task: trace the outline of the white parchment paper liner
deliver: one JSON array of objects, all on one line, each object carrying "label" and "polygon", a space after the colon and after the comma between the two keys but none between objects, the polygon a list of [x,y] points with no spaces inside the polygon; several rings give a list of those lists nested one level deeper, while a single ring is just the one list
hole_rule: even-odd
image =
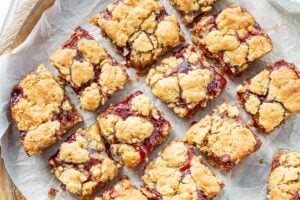
[{"label": "white parchment paper liner", "polygon": [[[48,199],[48,192],[51,187],[59,190],[56,199],[75,199],[72,195],[60,189],[59,183],[50,172],[47,162],[48,158],[58,149],[59,144],[54,145],[40,156],[28,158],[19,142],[19,134],[11,120],[9,108],[9,99],[11,88],[26,74],[43,62],[52,72],[57,73],[55,69],[48,63],[48,58],[70,35],[75,27],[79,25],[91,32],[102,45],[106,47],[113,56],[119,60],[123,59],[116,54],[109,41],[101,37],[98,29],[88,24],[87,19],[103,9],[113,1],[93,0],[56,0],[55,5],[46,11],[32,32],[23,44],[13,51],[11,55],[0,57],[0,132],[2,156],[7,170],[14,183],[28,200],[39,200]],[[199,112],[189,120],[180,119],[163,103],[153,96],[149,88],[145,85],[144,78],[137,78],[133,69],[128,70],[134,83],[127,85],[126,89],[116,94],[102,109],[110,103],[114,103],[136,90],[141,89],[152,98],[156,106],[165,113],[165,117],[172,123],[173,131],[168,140],[182,137],[192,121],[199,120],[225,99],[235,103],[235,87],[244,80],[253,76],[268,64],[283,58],[300,66],[300,16],[288,15],[274,7],[267,0],[235,0],[235,2],[249,10],[261,25],[269,34],[273,40],[274,48],[272,52],[256,63],[242,76],[229,81],[228,87],[219,97],[208,104],[207,108]],[[295,116],[269,136],[258,135],[263,142],[262,148],[246,159],[229,174],[220,174],[217,170],[213,170],[225,181],[225,187],[218,199],[239,200],[262,200],[266,198],[266,180],[269,173],[272,156],[276,149],[281,148],[300,151],[300,116]],[[123,169],[121,173],[129,175],[136,184],[141,184],[140,176],[143,165],[134,170]],[[84,127],[96,121],[96,113],[90,113],[80,110],[85,119],[85,123],[73,128]],[[216,10],[223,8],[230,1],[224,0],[216,4]],[[167,0],[162,0],[169,13],[176,14],[173,8],[168,4]],[[67,89],[72,101],[78,105],[78,100],[72,91]],[[190,42],[188,29],[181,24],[188,42]],[[155,156],[158,150],[162,148],[166,142],[150,155]],[[242,111],[243,117],[247,120],[247,115]]]}]

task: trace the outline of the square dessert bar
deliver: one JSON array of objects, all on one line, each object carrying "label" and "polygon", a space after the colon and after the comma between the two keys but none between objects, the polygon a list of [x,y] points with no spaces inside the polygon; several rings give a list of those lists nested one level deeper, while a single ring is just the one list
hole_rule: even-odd
[{"label": "square dessert bar", "polygon": [[214,68],[206,61],[206,59],[200,50],[193,46],[189,45],[176,52],[171,56],[162,60],[162,62],[154,68],[151,69],[146,79],[147,85],[151,87],[152,91],[158,98],[167,103],[169,107],[173,108],[174,112],[181,117],[189,117],[199,109],[205,107],[209,99],[212,99],[219,95],[221,91],[225,88],[227,81],[223,76],[216,72]]},{"label": "square dessert bar", "polygon": [[74,194],[81,199],[88,199],[101,187],[118,175],[120,165],[112,159],[108,150],[106,147],[104,142],[100,135],[100,132],[98,124],[94,124],[84,130],[83,129],[79,129],[67,138],[65,142],[61,144],[60,148],[57,153],[52,156],[49,160],[49,164],[53,173],[66,190]]},{"label": "square dessert bar", "polygon": [[135,186],[133,184],[129,179],[127,176],[123,176],[120,181],[112,187],[103,193],[100,197],[96,197],[95,200],[145,200],[152,199],[154,200],[154,198],[148,198],[148,197],[144,192],[143,190],[139,189]]},{"label": "square dessert bar", "polygon": [[263,56],[272,50],[272,44],[271,40],[267,34],[255,20],[253,16],[243,8],[239,7],[234,4],[230,4],[228,7],[215,16],[208,16],[204,17],[196,24],[192,30],[192,41],[202,49],[207,55],[216,60],[224,72],[232,76],[236,75],[247,69],[250,63],[261,58]]},{"label": "square dessert bar", "polygon": [[212,172],[206,164],[204,164],[200,156],[196,156],[192,145],[186,143],[181,141],[173,141],[167,145],[163,151],[159,153],[158,157],[149,163],[145,168],[142,177],[144,183],[144,187],[158,197],[157,199],[175,199],[182,200],[180,199],[199,200],[211,200],[220,193],[224,185],[222,181]]},{"label": "square dessert bar", "polygon": [[271,172],[269,176],[268,183],[268,192],[269,190],[268,199],[271,200],[296,200],[300,199],[300,152],[292,152],[280,150],[275,153],[273,160]]},{"label": "square dessert bar", "polygon": [[184,139],[186,141],[197,146],[201,152],[205,154],[212,165],[215,166],[224,172],[228,172],[233,169],[234,166],[239,164],[243,159],[259,149],[261,145],[261,141],[255,136],[247,126],[239,117],[239,111],[237,107],[229,103],[225,102],[214,109],[212,113],[208,115],[192,126],[187,132]]},{"label": "square dessert bar", "polygon": [[289,115],[300,111],[300,73],[296,66],[281,60],[268,67],[248,81],[245,81],[243,85],[238,86],[237,91],[237,97],[239,101],[244,107],[248,113],[252,116],[255,126],[259,128],[267,134],[284,122]]},{"label": "square dessert bar", "polygon": [[28,156],[36,155],[41,153],[46,149],[56,143],[65,132],[83,120],[81,116],[71,102],[63,89],[55,79],[53,74],[47,70],[44,65],[41,65],[22,79],[18,84],[13,87],[11,94],[11,102],[10,106],[13,120],[16,122],[16,126],[20,133],[20,140]]},{"label": "square dessert bar", "polygon": [[54,66],[60,71],[60,77],[70,85],[80,98],[80,105],[82,109],[90,111],[96,110],[99,106],[103,104],[117,91],[123,88],[128,78],[124,65],[120,64],[110,56],[104,48],[96,42],[92,35],[82,28],[78,27],[68,41],[67,41],[54,53],[49,58],[53,66]]},{"label": "square dessert bar", "polygon": [[98,14],[90,19],[90,22],[102,29],[102,34],[109,38],[114,43],[121,54],[126,57],[129,64],[131,66],[138,69],[142,69],[151,65],[170,49],[184,42],[184,38],[177,20],[175,16],[168,15],[163,5],[157,0],[118,0],[113,4],[109,5],[106,10]]},{"label": "square dessert bar", "polygon": [[111,146],[110,147],[117,159],[121,159],[129,168],[133,168],[142,162],[147,159],[148,154],[154,149],[154,147],[162,143],[166,139],[170,132],[171,126],[170,124],[154,106],[150,98],[144,95],[142,91],[137,91],[120,102],[115,105],[111,105],[105,110],[98,115],[98,121],[101,129],[101,133]]},{"label": "square dessert bar", "polygon": [[179,11],[184,24],[190,24],[199,16],[208,12],[212,10],[213,4],[218,0],[169,0],[172,5]]}]

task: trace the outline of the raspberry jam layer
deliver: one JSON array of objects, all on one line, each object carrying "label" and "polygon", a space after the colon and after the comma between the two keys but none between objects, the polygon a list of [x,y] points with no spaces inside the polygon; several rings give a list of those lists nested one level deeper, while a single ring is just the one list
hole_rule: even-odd
[{"label": "raspberry jam layer", "polygon": [[80,27],[78,27],[75,29],[75,33],[72,34],[69,40],[64,43],[62,47],[64,48],[68,48],[75,49],[77,48],[78,41],[83,38],[88,40],[92,40],[94,39],[93,36],[90,35],[87,31]]},{"label": "raspberry jam layer", "polygon": [[15,86],[14,87],[11,94],[11,104],[12,106],[16,105],[21,98],[24,98],[23,88],[17,85]]},{"label": "raspberry jam layer", "polygon": [[[141,159],[141,162],[145,160],[147,158],[148,154],[148,153],[152,151],[155,145],[159,144],[163,141],[164,137],[162,133],[164,127],[170,126],[169,122],[166,120],[161,116],[157,119],[155,118],[151,115],[148,116],[149,121],[153,124],[154,129],[150,137],[146,139],[141,143],[137,144],[137,149],[138,147]],[[107,112],[108,114],[112,113],[119,116],[124,120],[131,116],[136,116],[136,114],[132,111],[131,107],[131,103],[132,99],[144,93],[141,91],[136,91],[136,92],[129,96],[125,99],[116,105],[111,107],[110,108]]]}]

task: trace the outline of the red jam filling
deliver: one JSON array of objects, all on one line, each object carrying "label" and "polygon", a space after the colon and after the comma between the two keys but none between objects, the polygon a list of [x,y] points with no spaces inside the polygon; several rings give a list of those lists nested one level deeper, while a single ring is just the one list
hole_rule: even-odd
[{"label": "red jam filling", "polygon": [[79,117],[78,113],[77,112],[75,109],[70,110],[72,111],[68,111],[61,109],[60,108],[60,112],[56,114],[52,117],[52,121],[56,121],[56,120],[60,122],[61,124],[61,130],[63,130],[69,126],[70,126],[70,122],[72,125],[74,121],[75,122],[78,121]]},{"label": "red jam filling", "polygon": [[[161,133],[163,131],[162,129],[168,125],[169,125],[169,122],[161,117],[158,119],[153,118],[155,117],[149,116],[149,120],[153,125],[154,129],[150,137],[144,140],[142,143],[138,144],[138,147],[141,159],[141,162],[145,160],[147,157],[149,152],[152,151],[154,146],[161,143],[164,137]],[[131,116],[135,115],[136,114],[132,112],[131,107],[131,102],[133,98],[139,95],[143,94],[143,92],[141,91],[136,91],[136,92],[132,94],[122,101],[116,105],[110,108],[106,111],[106,113],[113,113],[119,116],[124,120]],[[105,114],[105,112],[104,113],[101,114]]]},{"label": "red jam filling", "polygon": [[55,136],[58,140],[61,140],[62,139],[61,135],[62,137],[63,133],[62,131],[56,131]]},{"label": "red jam filling", "polygon": [[282,67],[287,67],[293,70],[294,71],[298,78],[300,78],[300,74],[298,70],[294,64],[288,63],[284,60],[279,60],[281,61],[278,61],[272,65],[267,67],[267,70],[271,71],[271,72],[278,69]]},{"label": "red jam filling", "polygon": [[23,88],[17,85],[15,86],[14,87],[11,94],[11,106],[13,106],[17,104],[20,99],[24,97]]},{"label": "red jam filling", "polygon": [[197,200],[212,200],[212,198],[210,198],[205,194],[203,194],[205,193],[200,190],[197,190]]},{"label": "red jam filling", "polygon": [[179,73],[188,73],[188,71],[192,70],[192,68],[189,62],[185,59],[184,59],[182,63],[174,70],[167,76],[171,76]]},{"label": "red jam filling", "polygon": [[84,168],[88,171],[95,165],[101,163],[101,160],[93,158],[91,158],[86,162],[84,164]]},{"label": "red jam filling", "polygon": [[168,16],[168,15],[165,9],[162,9],[162,11],[161,9],[159,13],[156,13],[156,20],[159,22],[163,20],[164,20],[165,17]]},{"label": "red jam filling", "polygon": [[57,151],[54,155],[49,158],[49,162],[50,161],[54,162],[50,164],[51,168],[56,168],[60,166],[63,166],[63,162],[59,159],[58,155],[59,151]]},{"label": "red jam filling", "polygon": [[185,171],[190,169],[191,165],[191,161],[194,155],[194,152],[192,147],[188,145],[186,145],[188,149],[187,156],[188,156],[186,162],[183,166],[181,166],[179,170],[181,171]]},{"label": "red jam filling", "polygon": [[113,186],[110,190],[109,188],[108,194],[110,198],[115,198],[117,194],[116,195],[116,191],[114,187]]},{"label": "red jam filling", "polygon": [[75,33],[72,34],[69,40],[62,45],[63,48],[68,48],[75,49],[77,48],[77,44],[80,39],[83,38],[90,40],[93,40],[94,39],[87,31],[80,27],[78,27],[75,29]]},{"label": "red jam filling", "polygon": [[113,112],[119,116],[124,120],[131,116],[135,114],[131,111],[131,100],[135,97],[144,93],[141,91],[136,91],[136,92],[132,94],[115,106],[113,108]]},{"label": "red jam filling", "polygon": [[229,172],[234,166],[235,165],[233,161],[229,155],[225,154],[220,157],[211,157],[211,159],[223,169],[225,170],[223,171]]},{"label": "red jam filling", "polygon": [[70,143],[77,141],[76,140],[76,134],[71,134],[73,135],[68,136],[65,142]]},{"label": "red jam filling", "polygon": [[292,200],[300,200],[299,191],[296,191],[292,198]]},{"label": "red jam filling", "polygon": [[254,151],[256,151],[261,147],[262,143],[260,139],[255,135],[254,134],[256,141],[256,143],[254,147]]},{"label": "red jam filling", "polygon": [[170,126],[169,122],[161,117],[158,119],[151,117],[150,122],[153,124],[154,128],[154,129],[150,137],[140,144],[139,148],[140,158],[141,156],[141,161],[143,161],[147,158],[148,154],[148,153],[152,151],[155,145],[159,144],[163,141],[164,137],[161,133],[162,133],[164,127]]},{"label": "red jam filling", "polygon": [[272,170],[273,170],[278,167],[280,166],[280,162],[278,158],[277,157],[273,159],[272,164]]},{"label": "red jam filling", "polygon": [[214,96],[218,95],[219,91],[223,90],[225,87],[227,83],[227,81],[223,76],[218,73],[214,71],[213,76],[213,78],[209,84],[207,88],[207,94],[210,96]]},{"label": "red jam filling", "polygon": [[205,195],[203,191],[197,189],[197,200],[212,200],[212,198],[210,198],[206,195]]},{"label": "red jam filling", "polygon": [[22,142],[25,138],[27,134],[28,133],[24,131],[20,131],[20,138]]},{"label": "red jam filling", "polygon": [[102,13],[102,17],[107,20],[111,20],[112,19],[112,15],[111,11],[110,11],[107,9],[105,9]]}]

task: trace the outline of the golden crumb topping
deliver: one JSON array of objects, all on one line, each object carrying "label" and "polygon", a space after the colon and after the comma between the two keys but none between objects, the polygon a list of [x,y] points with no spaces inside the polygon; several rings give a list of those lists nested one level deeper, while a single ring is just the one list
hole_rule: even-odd
[{"label": "golden crumb topping", "polygon": [[223,71],[233,75],[238,74],[245,70],[249,66],[249,62],[255,61],[271,51],[272,47],[271,40],[264,30],[259,26],[252,15],[244,9],[234,4],[230,4],[227,8],[222,11],[216,16],[207,16],[202,18],[194,27],[192,31],[193,32],[192,39],[195,44],[199,44],[208,55],[218,60],[221,65]]},{"label": "golden crumb topping", "polygon": [[268,197],[269,200],[289,200],[294,199],[299,197],[300,185],[299,179],[300,177],[300,153],[296,152],[288,152],[278,151],[274,157],[273,164],[273,168],[270,174],[268,181],[268,188],[269,192]]},{"label": "golden crumb topping", "polygon": [[98,118],[98,123],[101,128],[101,133],[106,139],[110,145],[113,152],[127,167],[131,168],[135,167],[145,160],[147,160],[148,155],[155,147],[163,142],[170,133],[170,125],[168,121],[164,119],[160,112],[155,108],[151,99],[145,95],[141,91],[137,91],[120,102],[114,105],[110,105],[107,109],[99,113]]},{"label": "golden crumb topping", "polygon": [[270,132],[280,125],[288,117],[290,113],[298,112],[300,109],[300,91],[299,86],[300,82],[299,73],[293,64],[290,64],[283,61],[280,61],[264,70],[242,85],[238,86],[237,90],[239,101],[243,104],[245,108],[252,116],[257,125],[266,132]]},{"label": "golden crumb topping", "polygon": [[58,69],[62,78],[75,90],[80,99],[81,108],[85,110],[92,111],[96,110],[99,106],[104,104],[111,95],[117,91],[123,88],[128,78],[124,65],[118,64],[94,38],[86,31],[82,28],[78,27],[68,41],[66,42],[55,52],[49,58],[52,65]]},{"label": "golden crumb topping", "polygon": [[101,197],[98,197],[94,200],[147,200],[148,198],[144,195],[142,191],[135,187],[127,177],[124,177],[116,184],[111,188],[103,193]]},{"label": "golden crumb topping", "polygon": [[258,141],[255,136],[247,126],[239,118],[239,111],[237,107],[229,103],[225,102],[213,110],[212,114],[208,115],[201,120],[195,124],[188,130],[184,139],[188,142],[194,144],[199,148],[201,152],[205,153],[213,165],[217,165],[221,170],[225,171],[229,171],[233,166],[227,169],[223,165],[222,161],[224,157],[228,157],[228,161],[230,161],[235,165],[239,164],[243,158],[249,155],[253,152],[257,150]]},{"label": "golden crumb topping", "polygon": [[120,166],[113,160],[109,156],[106,152],[106,148],[103,140],[100,135],[100,130],[98,124],[94,124],[84,130],[79,129],[64,142],[57,153],[49,159],[49,163],[55,176],[60,180],[67,190],[76,195],[81,199],[87,199],[93,195],[96,190],[117,176]]},{"label": "golden crumb topping", "polygon": [[100,27],[105,35],[111,39],[114,44],[121,48],[124,56],[128,56],[132,65],[139,68],[143,68],[150,65],[169,49],[178,45],[184,40],[177,20],[175,16],[168,16],[163,6],[159,1],[153,0],[124,0],[108,6],[105,11],[91,18],[90,22]]},{"label": "golden crumb topping", "polygon": [[[39,154],[52,145],[58,140],[59,136],[65,133],[70,128],[80,121],[81,121],[81,117],[70,102],[64,91],[55,79],[52,73],[49,72],[44,65],[40,65],[38,68],[23,78],[19,84],[14,87],[11,96],[11,110],[13,119],[16,121],[16,125],[19,131],[21,131],[21,141],[28,156]],[[65,116],[72,112],[73,118],[69,120],[58,118],[63,112]]]},{"label": "golden crumb topping", "polygon": [[[173,55],[162,60],[160,64],[150,70],[146,79],[146,84],[151,87],[152,91],[158,98],[167,103],[170,108],[173,108],[174,112],[181,117],[187,117],[197,106],[204,107],[206,106],[206,102],[219,94],[226,84],[226,80],[221,75],[217,74],[207,61],[201,51],[190,45],[180,50]],[[209,85],[213,83],[216,76],[220,76],[221,81],[225,85],[219,86],[217,82],[214,89],[214,94],[212,94],[208,91]]]},{"label": "golden crumb topping", "polygon": [[181,13],[183,21],[185,24],[189,24],[193,22],[196,17],[204,13],[206,13],[212,10],[212,7],[216,0],[170,0],[170,3]]},{"label": "golden crumb topping", "polygon": [[180,141],[172,141],[163,151],[159,153],[159,156],[148,164],[145,169],[142,179],[148,188],[157,192],[161,195],[163,200],[172,199],[187,199],[194,200],[198,199],[197,194],[199,192],[203,193],[203,196],[207,196],[209,198],[215,197],[221,190],[223,185],[222,181],[218,179],[202,161],[201,158],[194,155],[192,147]]}]

